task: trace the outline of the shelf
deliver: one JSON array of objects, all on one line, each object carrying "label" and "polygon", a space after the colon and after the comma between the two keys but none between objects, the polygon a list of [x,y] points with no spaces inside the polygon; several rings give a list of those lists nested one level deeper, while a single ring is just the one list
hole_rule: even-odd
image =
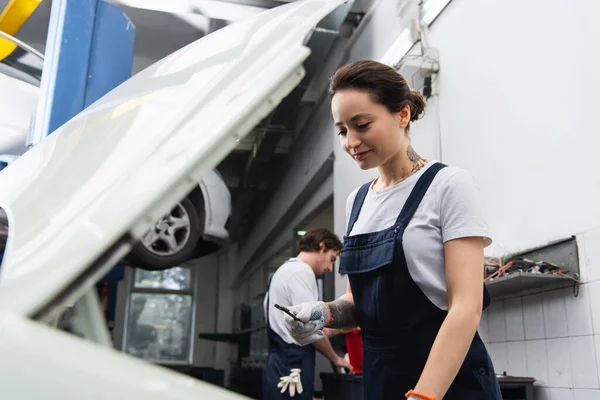
[{"label": "shelf", "polygon": [[249,341],[247,334],[241,334],[219,333],[200,333],[196,336],[200,339],[221,342],[237,344]]},{"label": "shelf", "polygon": [[251,333],[262,330],[266,329],[266,323],[265,325],[261,325],[256,327],[250,328],[245,329],[238,332],[240,334],[244,334]]},{"label": "shelf", "polygon": [[521,272],[516,272],[490,281],[486,283],[487,289],[492,297],[492,301],[497,297],[513,294],[521,294],[524,290],[559,288],[573,285],[574,281],[562,275],[548,274],[541,274]]},{"label": "shelf", "polygon": [[222,342],[237,343],[249,340],[249,334],[262,330],[266,329],[266,325],[247,329],[233,333],[199,333],[197,338],[201,339]]}]

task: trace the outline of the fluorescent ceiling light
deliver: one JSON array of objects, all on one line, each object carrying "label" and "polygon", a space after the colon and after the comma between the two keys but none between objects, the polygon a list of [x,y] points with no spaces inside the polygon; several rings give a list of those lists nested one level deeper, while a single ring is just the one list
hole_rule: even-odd
[{"label": "fluorescent ceiling light", "polygon": [[297,230],[297,235],[300,236],[304,236],[306,233],[306,231],[299,230],[298,232]]},{"label": "fluorescent ceiling light", "polygon": [[428,27],[442,11],[450,2],[452,0],[427,0],[423,5],[423,15],[422,20]]},{"label": "fluorescent ceiling light", "polygon": [[[417,34],[413,31],[414,26],[406,26],[396,40],[380,60],[384,64],[395,67],[398,62],[403,58],[417,41],[419,39]],[[422,24],[429,26],[452,0],[427,0],[423,5]]]},{"label": "fluorescent ceiling light", "polygon": [[173,13],[173,17],[174,16],[182,20],[197,29],[205,33],[209,33],[210,27],[210,18],[203,15],[190,13]]},{"label": "fluorescent ceiling light", "polygon": [[401,33],[397,40],[392,44],[388,50],[380,60],[384,64],[394,67],[404,56],[411,48],[417,39],[417,38],[412,35],[411,29],[405,28]]}]

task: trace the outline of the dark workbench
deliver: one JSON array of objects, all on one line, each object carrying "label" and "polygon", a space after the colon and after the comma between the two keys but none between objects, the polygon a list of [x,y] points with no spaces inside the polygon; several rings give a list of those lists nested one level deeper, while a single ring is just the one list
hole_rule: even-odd
[{"label": "dark workbench", "polygon": [[534,385],[535,379],[530,377],[523,377],[501,376],[503,377],[498,377],[498,379],[502,394],[504,400],[535,400]]}]

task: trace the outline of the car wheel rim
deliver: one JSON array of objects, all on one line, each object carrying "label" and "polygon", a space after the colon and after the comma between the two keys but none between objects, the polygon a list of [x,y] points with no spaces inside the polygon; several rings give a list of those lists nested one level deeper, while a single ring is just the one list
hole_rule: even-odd
[{"label": "car wheel rim", "polygon": [[189,216],[184,207],[179,203],[169,214],[156,223],[154,227],[142,238],[142,242],[147,249],[154,254],[161,256],[168,256],[173,255],[181,251],[185,246],[189,240],[191,229],[191,225]]}]

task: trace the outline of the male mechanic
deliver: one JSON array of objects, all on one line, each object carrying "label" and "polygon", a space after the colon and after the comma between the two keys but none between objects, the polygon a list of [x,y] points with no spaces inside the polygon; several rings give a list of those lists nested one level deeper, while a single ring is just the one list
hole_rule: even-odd
[{"label": "male mechanic", "polygon": [[269,342],[269,353],[263,369],[263,400],[288,399],[312,400],[315,363],[315,348],[332,362],[335,367],[342,367],[352,370],[351,365],[335,353],[329,341],[329,336],[341,332],[325,329],[323,338],[307,346],[298,346],[284,326],[284,313],[273,306],[276,304],[287,307],[305,302],[318,301],[319,295],[316,278],[332,271],[336,259],[342,247],[342,243],[336,235],[327,229],[319,228],[307,231],[299,241],[297,257],[290,259],[280,266],[271,279],[267,291],[264,302]]}]

